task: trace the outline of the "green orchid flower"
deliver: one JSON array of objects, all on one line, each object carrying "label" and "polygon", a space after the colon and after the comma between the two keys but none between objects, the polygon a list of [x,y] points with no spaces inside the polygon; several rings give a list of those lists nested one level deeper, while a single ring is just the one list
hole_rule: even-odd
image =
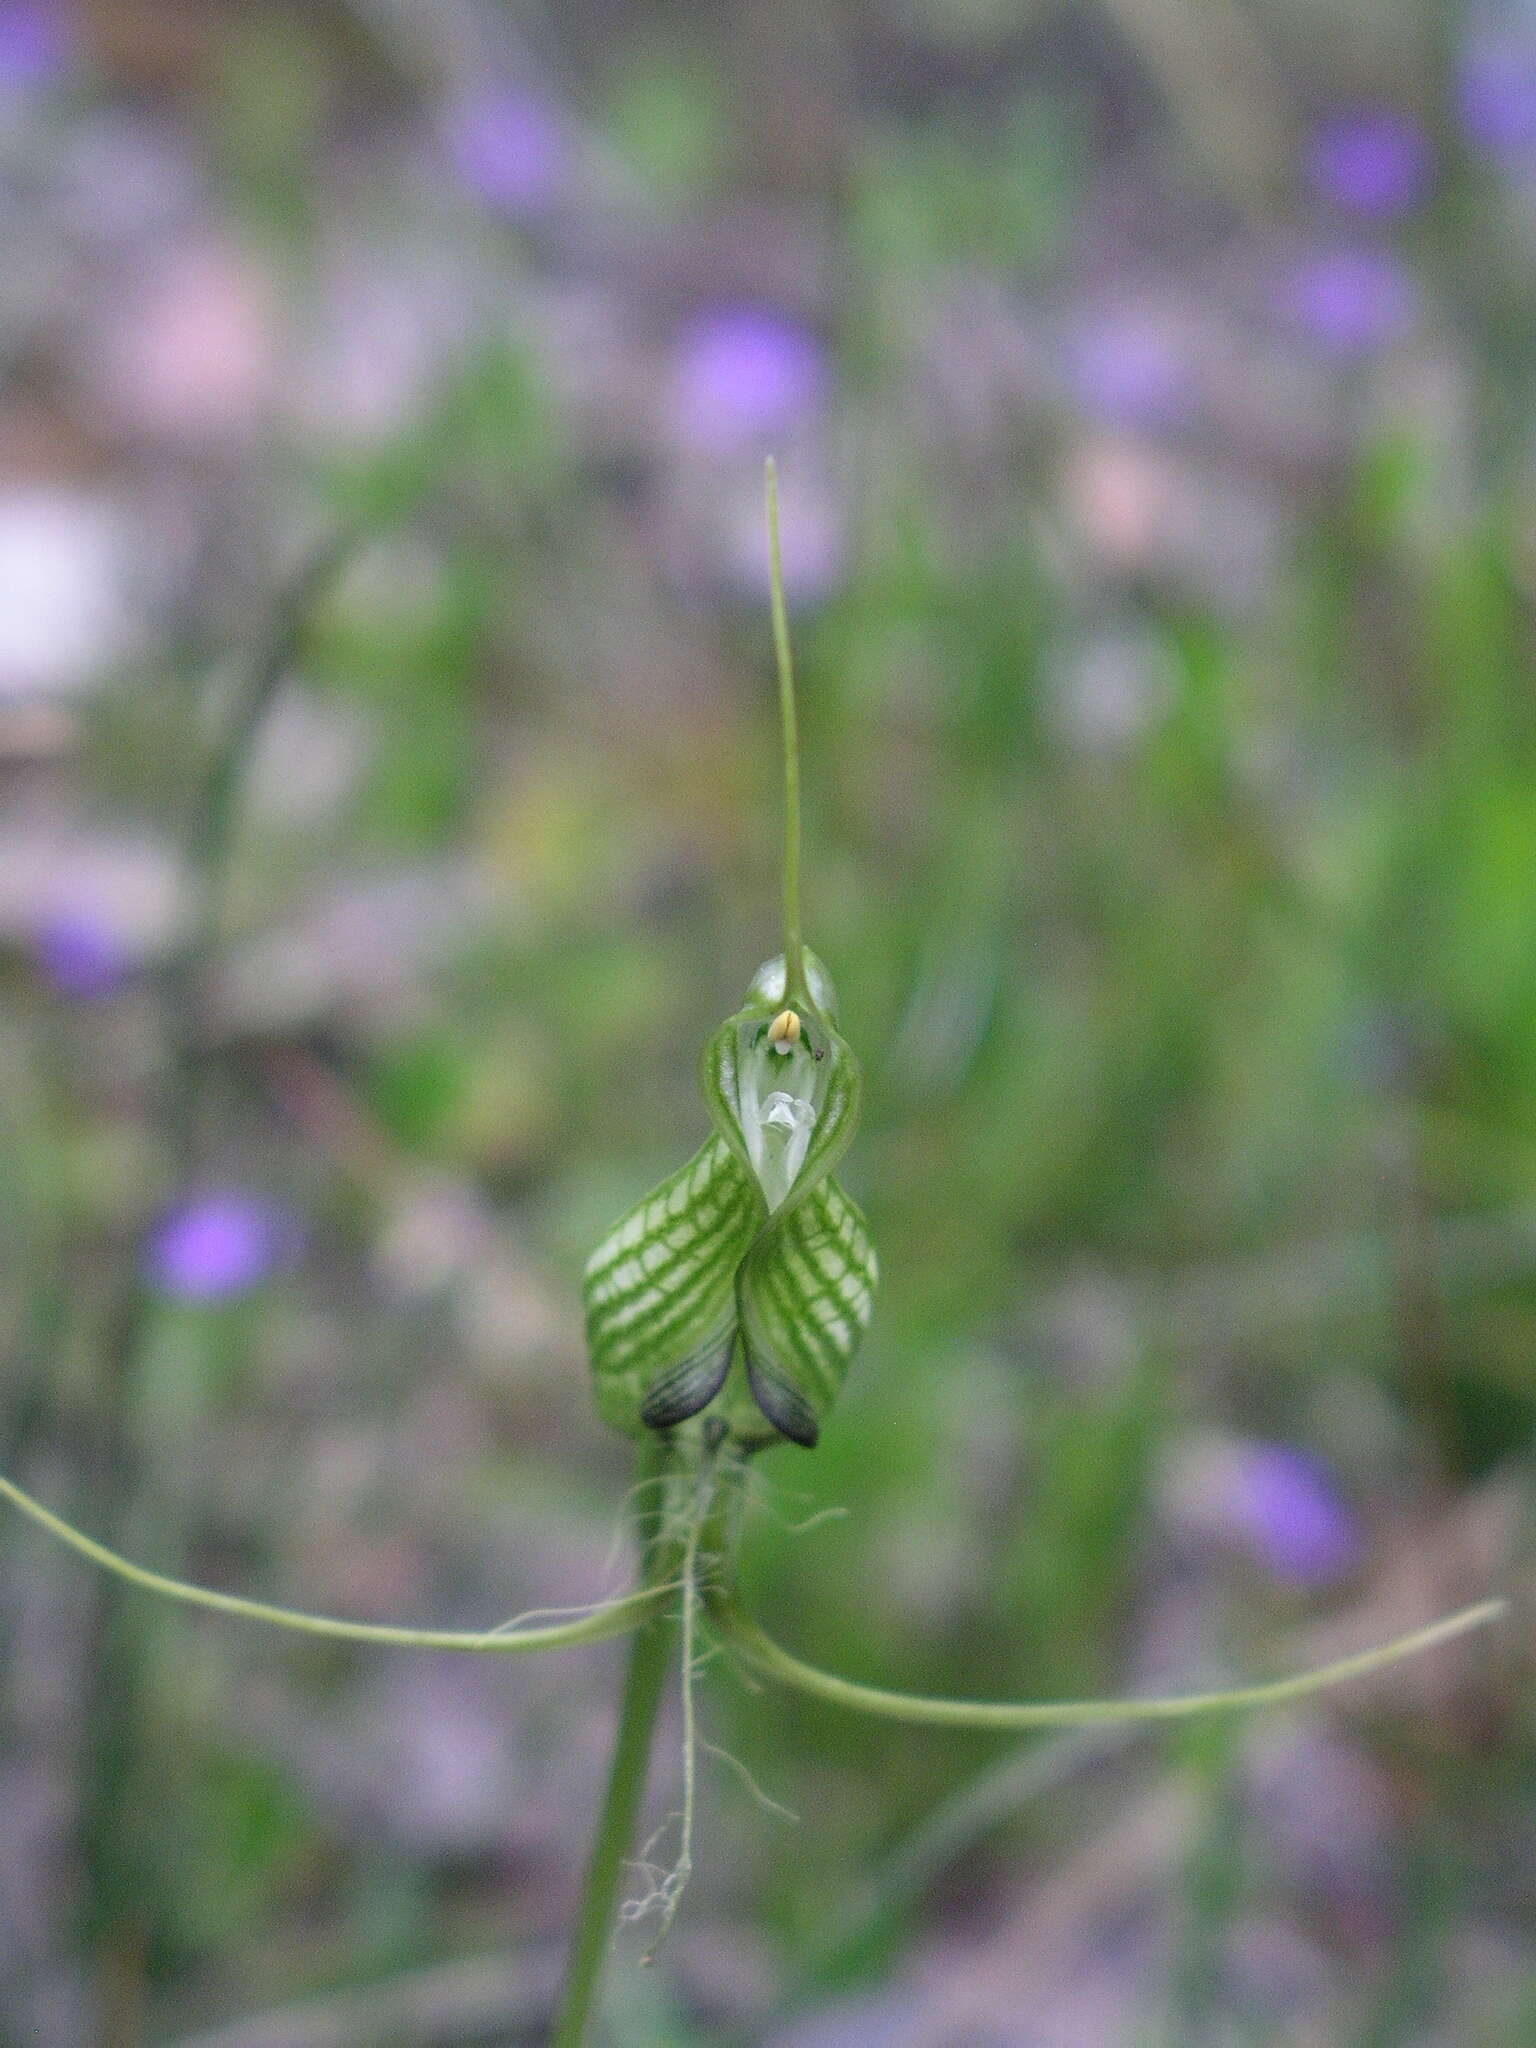
[{"label": "green orchid flower", "polygon": [[784,780],[783,954],[759,968],[742,1007],[707,1041],[701,1081],[714,1132],[694,1158],[626,1213],[594,1252],[585,1271],[586,1329],[598,1411],[606,1421],[634,1436],[696,1424],[706,1446],[755,1450],[784,1440],[814,1448],[869,1321],[879,1270],[862,1212],[831,1175],[857,1126],[862,1084],[858,1061],[836,1028],[836,998],[826,969],[800,940],[799,750],[794,676],[783,587],[775,467],[766,466],[772,624],[778,674]]},{"label": "green orchid flower", "polygon": [[764,963],[742,1006],[707,1042],[702,1061],[702,1088],[714,1130],[698,1154],[624,1215],[594,1252],[584,1274],[587,1333],[598,1410],[605,1421],[632,1434],[671,1429],[699,1417],[711,1434],[752,1450],[784,1439],[813,1448],[870,1319],[879,1268],[863,1215],[831,1173],[854,1134],[862,1092],[859,1062],[835,1027],[836,999],[822,963],[808,951],[803,957],[803,994],[791,993],[784,956]]}]

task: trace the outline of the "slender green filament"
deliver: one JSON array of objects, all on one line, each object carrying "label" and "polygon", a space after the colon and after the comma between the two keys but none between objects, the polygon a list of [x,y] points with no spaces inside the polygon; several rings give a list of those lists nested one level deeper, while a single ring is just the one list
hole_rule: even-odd
[{"label": "slender green filament", "polygon": [[1004,1730],[1173,1720],[1280,1704],[1308,1696],[1380,1670],[1493,1621],[1505,1612],[1507,1603],[1498,1599],[1481,1602],[1387,1643],[1287,1678],[1220,1691],[1161,1697],[1052,1702],[981,1702],[911,1695],[859,1684],[805,1663],[778,1645],[743,1611],[728,1588],[716,1587],[705,1593],[709,1617],[718,1635],[740,1659],[766,1676],[837,1705],[884,1718],[925,1725]]},{"label": "slender green filament", "polygon": [[177,1602],[318,1637],[403,1647],[468,1652],[515,1652],[555,1649],[600,1641],[632,1630],[664,1607],[675,1589],[670,1585],[649,1585],[567,1622],[519,1630],[505,1623],[486,1631],[452,1631],[410,1628],[337,1619],[281,1607],[205,1588],[155,1572],[128,1560],[67,1522],[1,1474],[0,1495],[29,1519],[95,1565],[134,1586]]},{"label": "slender green filament", "polygon": [[801,845],[799,744],[794,672],[783,580],[776,464],[771,456],[764,464],[772,626],[778,678],[785,790],[783,869],[783,945],[785,964],[784,1001],[812,1008],[805,973],[800,907],[800,863]]},{"label": "slender green filament", "polygon": [[1484,1600],[1386,1643],[1289,1677],[1225,1690],[1158,1697],[1045,1702],[982,1702],[913,1695],[866,1685],[819,1669],[782,1648],[744,1611],[728,1581],[699,1574],[700,1533],[714,1530],[726,1489],[723,1482],[709,1511],[695,1510],[680,1583],[669,1575],[571,1620],[528,1629],[505,1623],[483,1631],[420,1629],[345,1620],[286,1608],[210,1589],[152,1571],[100,1544],[0,1474],[0,1498],[94,1565],[143,1590],[184,1604],[321,1638],[371,1642],[389,1646],[484,1653],[548,1650],[607,1640],[658,1616],[681,1589],[687,1654],[692,1650],[692,1609],[699,1596],[721,1641],[745,1664],[789,1686],[853,1710],[916,1724],[1006,1730],[1168,1720],[1287,1703],[1376,1672],[1501,1618],[1508,1606],[1503,1599]]}]

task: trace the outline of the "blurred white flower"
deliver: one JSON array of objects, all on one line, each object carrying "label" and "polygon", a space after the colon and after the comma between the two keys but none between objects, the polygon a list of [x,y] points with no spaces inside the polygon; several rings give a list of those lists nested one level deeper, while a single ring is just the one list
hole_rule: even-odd
[{"label": "blurred white flower", "polygon": [[0,493],[0,702],[38,692],[67,692],[89,688],[127,647],[129,618],[125,589],[125,536],[121,515],[103,498],[50,486],[25,486]]}]

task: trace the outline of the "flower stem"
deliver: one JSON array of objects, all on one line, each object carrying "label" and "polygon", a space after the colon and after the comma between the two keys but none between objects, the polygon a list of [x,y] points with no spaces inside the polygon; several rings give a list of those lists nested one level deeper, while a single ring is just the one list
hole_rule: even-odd
[{"label": "flower stem", "polygon": [[785,788],[783,871],[783,942],[785,965],[784,1000],[809,1005],[809,993],[806,982],[800,911],[800,865],[801,843],[799,748],[794,672],[783,581],[776,464],[771,456],[765,463],[765,485],[770,574],[771,612],[778,681]]},{"label": "flower stem", "polygon": [[[670,1663],[673,1619],[665,1610],[646,1621],[634,1632],[621,1700],[607,1787],[593,1836],[578,1915],[550,2048],[584,2048],[617,1915],[621,1882],[645,1788],[655,1723]],[[641,1548],[643,1585],[666,1583],[674,1577],[676,1546],[663,1535],[668,1477],[674,1467],[670,1448],[660,1437],[651,1437],[641,1449],[635,1531]]]}]

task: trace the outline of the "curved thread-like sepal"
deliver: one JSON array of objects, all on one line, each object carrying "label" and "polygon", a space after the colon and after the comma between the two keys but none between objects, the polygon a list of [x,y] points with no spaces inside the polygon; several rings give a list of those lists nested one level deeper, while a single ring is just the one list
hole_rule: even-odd
[{"label": "curved thread-like sepal", "polygon": [[863,1216],[830,1174],[854,1134],[861,1098],[859,1062],[830,1022],[835,1002],[823,968],[810,958],[811,1001],[785,1009],[783,962],[760,969],[742,1010],[725,1022],[705,1046],[700,1081],[716,1133],[697,1156],[624,1217],[589,1260],[585,1283],[588,1338],[600,1414],[622,1430],[671,1429],[708,1409],[747,1448],[783,1439],[814,1446],[870,1317],[878,1269]]},{"label": "curved thread-like sepal", "polygon": [[703,1589],[707,1610],[717,1636],[751,1668],[812,1696],[863,1713],[912,1724],[997,1731],[1131,1724],[1184,1719],[1248,1710],[1297,1700],[1387,1668],[1504,1616],[1508,1603],[1500,1599],[1484,1600],[1391,1641],[1294,1676],[1222,1690],[1158,1697],[1132,1697],[1073,1701],[998,1702],[926,1697],[863,1684],[808,1664],[781,1647],[747,1614],[730,1585],[716,1584]]}]

